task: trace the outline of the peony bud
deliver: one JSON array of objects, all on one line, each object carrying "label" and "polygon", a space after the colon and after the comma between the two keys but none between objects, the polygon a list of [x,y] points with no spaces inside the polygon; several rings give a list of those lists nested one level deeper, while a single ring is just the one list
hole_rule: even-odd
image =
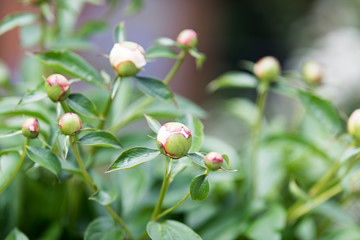
[{"label": "peony bud", "polygon": [[185,45],[189,47],[195,47],[197,43],[197,34],[194,30],[190,29],[185,29],[178,35],[177,40],[178,43]]},{"label": "peony bud", "polygon": [[348,126],[348,132],[358,140],[360,140],[360,109],[358,109],[354,111],[349,118],[348,121],[347,128]]},{"label": "peony bud", "polygon": [[221,168],[221,167],[223,163],[223,159],[222,155],[216,152],[211,152],[207,154],[204,159],[204,162],[208,169],[215,171]]},{"label": "peony bud", "polygon": [[22,133],[25,137],[30,138],[36,138],[39,134],[40,129],[39,127],[39,123],[37,119],[35,118],[27,118],[29,119],[25,120],[22,126]]},{"label": "peony bud", "polygon": [[170,122],[165,124],[160,128],[156,139],[158,147],[162,153],[172,158],[177,159],[182,157],[186,155],[190,148],[192,143],[192,136],[190,130],[184,125],[180,123],[176,122]]},{"label": "peony bud", "polygon": [[45,89],[49,98],[53,101],[55,102],[62,101],[66,99],[70,93],[70,86],[68,81],[63,75],[59,74],[52,74],[46,79],[45,84]]},{"label": "peony bud", "polygon": [[81,130],[82,126],[82,124],[80,119],[78,115],[74,113],[65,113],[61,118],[59,122],[59,125],[61,130],[64,135],[75,135]]},{"label": "peony bud", "polygon": [[275,81],[278,76],[280,75],[280,71],[281,71],[280,65],[277,59],[271,56],[266,56],[257,61],[254,67],[254,72],[257,78],[258,77],[261,81],[268,82]]},{"label": "peony bud", "polygon": [[126,42],[115,43],[109,55],[110,63],[118,75],[124,77],[128,77],[136,75],[146,64],[145,53],[144,49],[138,44],[133,42],[125,41]]},{"label": "peony bud", "polygon": [[317,85],[321,84],[323,75],[323,71],[322,66],[318,63],[313,61],[309,61],[305,63],[302,68],[302,75],[304,79],[307,83]]}]

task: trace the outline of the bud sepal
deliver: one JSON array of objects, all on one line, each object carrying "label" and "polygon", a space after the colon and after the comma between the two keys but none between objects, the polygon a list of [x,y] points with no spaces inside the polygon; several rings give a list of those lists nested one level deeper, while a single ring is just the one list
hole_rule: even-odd
[{"label": "bud sepal", "polygon": [[70,93],[70,86],[69,82],[63,75],[59,74],[52,74],[46,79],[45,84],[45,89],[48,96],[53,102],[57,102],[65,100],[69,95]]},{"label": "bud sepal", "polygon": [[197,37],[197,33],[192,29],[186,29],[182,31],[181,31],[179,35],[178,36],[176,41],[180,44],[190,48],[194,48],[197,44],[198,40]]},{"label": "bud sepal", "polygon": [[64,135],[68,135],[72,136],[75,135],[81,131],[82,125],[81,121],[78,115],[74,113],[66,113],[60,118],[59,125],[59,126],[61,130]]},{"label": "bud sepal", "polygon": [[112,66],[117,74],[122,77],[127,77],[134,76],[146,65],[145,52],[141,46],[136,43],[128,41],[116,43],[110,52],[109,58],[111,66]]},{"label": "bud sepal", "polygon": [[254,73],[257,78],[261,81],[266,82],[271,82],[276,81],[279,76],[281,72],[281,68],[279,63],[277,59],[274,57],[270,56],[266,56],[257,61],[254,66]]},{"label": "bud sepal", "polygon": [[36,118],[29,118],[25,120],[22,126],[22,133],[25,137],[30,138],[34,138],[38,137],[40,131],[39,122]]},{"label": "bud sepal", "polygon": [[161,126],[158,132],[156,140],[159,149],[161,153],[171,158],[177,159],[185,156],[189,150],[191,146],[192,142],[192,136],[190,130],[184,125],[180,123],[176,122],[170,122]]},{"label": "bud sepal", "polygon": [[204,159],[204,162],[206,166],[209,170],[214,171],[218,170],[222,167],[223,161],[223,156],[219,153],[215,152],[211,152],[207,154]]},{"label": "bud sepal", "polygon": [[317,62],[313,61],[308,61],[302,66],[301,73],[304,80],[309,84],[315,85],[319,85],[322,83],[323,75],[323,69],[321,65]]}]

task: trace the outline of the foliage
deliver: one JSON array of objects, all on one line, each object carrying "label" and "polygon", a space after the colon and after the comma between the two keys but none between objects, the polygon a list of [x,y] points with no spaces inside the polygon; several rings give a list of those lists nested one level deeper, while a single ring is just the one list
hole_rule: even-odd
[{"label": "foliage", "polygon": [[[22,44],[30,53],[24,56],[25,66],[21,70],[23,78],[20,83],[2,82],[5,95],[0,101],[0,239],[7,239],[256,239],[360,239],[360,233],[356,219],[349,209],[356,203],[359,177],[358,161],[360,157],[357,140],[344,131],[344,115],[329,101],[316,94],[316,86],[291,75],[281,75],[277,69],[269,81],[260,80],[252,70],[257,63],[247,62],[247,70],[224,73],[209,84],[207,89],[211,92],[222,91],[226,88],[256,90],[258,98],[255,104],[245,98],[227,99],[223,106],[239,127],[248,130],[249,134],[241,145],[225,143],[221,138],[205,135],[206,127],[202,122],[206,115],[205,110],[188,100],[173,93],[169,85],[187,55],[195,58],[196,67],[201,67],[206,57],[196,49],[197,38],[188,45],[166,37],[155,39],[145,53],[146,61],[165,57],[175,62],[165,79],[158,79],[142,74],[126,77],[107,72],[92,65],[77,51],[90,48],[89,37],[108,27],[106,21],[94,20],[84,23],[75,32],[75,25],[79,12],[85,2],[100,4],[97,0],[87,1],[32,1],[28,2],[38,9],[37,13],[16,13],[5,17],[0,24],[0,35],[16,27],[21,27]],[[192,134],[192,144],[186,156],[176,159],[159,151],[155,138],[162,126],[161,122],[177,121],[187,126]],[[299,112],[289,128],[277,118],[266,115],[267,95],[271,92],[296,101]],[[83,91],[71,93],[65,100],[54,102],[48,99],[44,84],[46,78],[53,73],[65,75],[71,85],[78,82]],[[71,112],[80,116],[81,131],[64,135],[58,125],[62,115]],[[23,121],[29,117],[36,117],[40,123],[40,137],[33,139],[24,137],[21,132]],[[214,151],[222,153],[223,165],[216,171],[210,171],[204,163],[205,153]],[[114,44],[126,41],[125,23],[121,22],[114,28]],[[142,5],[143,1],[131,0],[126,10],[134,14]],[[189,134],[184,129],[173,134]],[[118,1],[111,0],[109,6],[114,6]],[[38,36],[29,30],[37,28]],[[227,125],[216,123],[223,130]]]}]

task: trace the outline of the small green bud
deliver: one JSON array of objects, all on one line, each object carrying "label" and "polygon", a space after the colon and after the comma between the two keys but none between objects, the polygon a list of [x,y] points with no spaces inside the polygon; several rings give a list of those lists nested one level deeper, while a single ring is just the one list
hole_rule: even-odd
[{"label": "small green bud", "polygon": [[45,84],[45,89],[49,98],[54,102],[62,101],[66,99],[70,93],[70,85],[68,81],[63,75],[59,74],[52,74],[46,79]]},{"label": "small green bud", "polygon": [[357,109],[351,114],[348,120],[348,124],[347,125],[349,134],[356,138],[358,140],[360,140],[360,109]]},{"label": "small green bud", "polygon": [[204,159],[204,162],[208,169],[213,170],[211,171],[215,171],[219,169],[220,169],[223,163],[223,159],[222,155],[216,152],[211,152],[207,154]]},{"label": "small green bud", "polygon": [[156,139],[159,150],[165,155],[172,158],[177,159],[182,157],[186,155],[190,148],[192,143],[192,136],[190,130],[184,125],[180,123],[176,122],[170,122],[165,124],[160,128]]},{"label": "small green bud", "polygon": [[60,118],[59,125],[59,126],[61,130],[64,135],[76,135],[81,130],[82,126],[81,120],[80,119],[78,115],[74,113],[66,113]]},{"label": "small green bud", "polygon": [[276,80],[280,74],[281,70],[280,65],[277,59],[271,56],[266,56],[257,61],[254,67],[254,73],[258,79],[265,82],[269,82],[276,81]]},{"label": "small green bud", "polygon": [[310,84],[317,85],[321,84],[322,82],[323,74],[323,70],[322,66],[318,63],[314,61],[309,61],[305,63],[302,68],[302,75],[305,81]]},{"label": "small green bud", "polygon": [[36,138],[39,134],[40,129],[39,127],[39,123],[37,119],[35,118],[27,118],[29,119],[25,120],[22,126],[22,133],[25,137],[30,138]]},{"label": "small green bud", "polygon": [[196,46],[197,44],[197,34],[194,30],[190,29],[185,29],[179,34],[177,38],[177,42],[181,44],[192,48]]},{"label": "small green bud", "polygon": [[138,44],[133,42],[126,41],[114,44],[109,56],[110,63],[118,75],[124,77],[128,77],[136,75],[146,64],[145,53],[144,49]]}]

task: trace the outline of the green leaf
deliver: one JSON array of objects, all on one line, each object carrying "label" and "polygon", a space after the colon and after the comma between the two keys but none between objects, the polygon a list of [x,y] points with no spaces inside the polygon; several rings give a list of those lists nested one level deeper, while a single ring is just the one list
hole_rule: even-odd
[{"label": "green leaf", "polygon": [[67,101],[71,109],[77,113],[83,116],[91,118],[97,118],[99,117],[99,113],[98,113],[94,104],[91,100],[84,95],[80,93],[74,93],[69,95],[66,101]]},{"label": "green leaf", "polygon": [[123,231],[119,228],[117,224],[115,224],[111,218],[107,217],[101,217],[96,219],[90,223],[85,231],[84,235],[84,239],[87,240],[106,240],[123,239],[124,237]]},{"label": "green leaf", "polygon": [[47,96],[48,95],[44,92],[36,91],[26,92],[25,94],[20,100],[17,105],[17,106],[30,103],[39,101],[46,98]]},{"label": "green leaf", "polygon": [[40,6],[40,9],[42,13],[46,19],[46,20],[50,22],[54,21],[55,16],[54,15],[50,6],[50,4],[46,3],[43,2]]},{"label": "green leaf", "polygon": [[81,144],[93,146],[107,147],[120,148],[121,148],[121,146],[116,136],[109,132],[107,131],[99,130],[97,131],[93,131],[87,134],[78,140]]},{"label": "green leaf", "polygon": [[125,10],[127,14],[132,15],[138,12],[143,6],[143,0],[131,0],[129,4],[128,5]]},{"label": "green leaf", "polygon": [[153,43],[156,45],[164,46],[168,47],[177,45],[175,44],[177,43],[173,40],[169,38],[161,37],[163,38],[160,38],[156,39]]},{"label": "green leaf", "polygon": [[161,124],[154,118],[148,115],[144,114],[145,117],[149,127],[157,134],[161,126]]},{"label": "green leaf", "polygon": [[222,75],[211,82],[207,87],[211,92],[213,92],[219,89],[226,88],[256,88],[258,84],[258,80],[252,75],[248,73],[244,72],[229,72]]},{"label": "green leaf", "polygon": [[227,168],[231,167],[230,166],[230,162],[229,158],[226,154],[222,154],[223,159],[225,162]]},{"label": "green leaf", "polygon": [[270,208],[264,215],[257,218],[250,227],[247,232],[247,236],[255,240],[281,240],[281,230],[285,227],[286,223],[286,212],[282,206],[276,205]]},{"label": "green leaf", "polygon": [[114,30],[114,39],[115,43],[123,42],[126,41],[126,34],[124,22],[123,21],[118,24],[117,25]]},{"label": "green leaf", "polygon": [[171,239],[172,240],[201,240],[202,238],[190,228],[184,224],[173,220],[167,220],[161,223],[160,223],[152,221],[149,222],[146,227],[148,234],[152,240],[167,240]]},{"label": "green leaf", "polygon": [[90,200],[93,200],[104,206],[106,206],[110,204],[115,201],[117,197],[117,193],[116,190],[108,191],[104,191],[100,190],[98,191],[89,197]]},{"label": "green leaf", "polygon": [[171,105],[161,102],[154,102],[146,109],[145,113],[154,117],[171,118],[177,118],[182,116],[186,113],[189,113],[199,118],[203,118],[206,117],[206,113],[204,110],[194,103],[178,95],[176,95],[175,100],[178,105],[178,108],[175,108]]},{"label": "green leaf", "polygon": [[289,184],[289,189],[293,196],[297,199],[306,201],[310,200],[310,196],[302,189],[298,186],[294,179],[291,179],[290,183]]},{"label": "green leaf", "polygon": [[76,31],[76,35],[81,38],[88,38],[97,33],[103,31],[107,29],[107,25],[106,21],[100,20],[91,20],[86,22]]},{"label": "green leaf", "polygon": [[194,153],[188,153],[187,156],[188,157],[196,164],[204,168],[207,168],[204,162],[204,158],[205,156],[200,153],[196,152]]},{"label": "green leaf", "polygon": [[12,175],[16,173],[18,167],[19,169],[20,165],[20,156],[18,152],[14,150],[13,150],[9,152],[3,152],[0,156],[0,193],[7,187],[8,183],[12,180],[13,176]]},{"label": "green leaf", "polygon": [[166,85],[161,81],[157,79],[145,77],[133,77],[133,79],[135,79],[137,86],[142,92],[151,97],[160,101],[166,102],[169,103],[174,103],[174,97],[171,91],[167,85]]},{"label": "green leaf", "polygon": [[198,52],[198,50],[196,49],[190,49],[189,54],[195,58],[196,60],[196,64],[197,68],[201,68],[203,64],[206,59],[206,58],[205,54]]},{"label": "green leaf", "polygon": [[304,91],[299,91],[298,94],[301,101],[307,110],[307,112],[311,115],[333,135],[336,135],[343,131],[342,123],[337,110],[329,101],[323,99]]},{"label": "green leaf", "polygon": [[46,66],[60,73],[69,75],[74,77],[79,78],[91,84],[99,86],[104,87],[103,82],[102,84],[101,78],[96,69],[95,69],[87,62],[83,58],[76,54],[72,52],[64,50],[57,51],[51,51],[43,53],[33,54],[36,60],[42,63]]},{"label": "green leaf", "polygon": [[5,239],[6,240],[29,240],[29,239],[26,235],[16,228],[14,229],[13,229]]},{"label": "green leaf", "polygon": [[159,150],[152,149],[141,147],[135,147],[127,150],[121,153],[121,154],[109,168],[106,173],[135,167],[136,166],[149,161],[153,159],[159,155],[160,154]]},{"label": "green leaf", "polygon": [[312,153],[317,155],[323,159],[331,161],[331,156],[328,156],[327,153],[322,150],[316,145],[308,140],[300,136],[292,134],[275,134],[269,136],[263,140],[264,145],[265,144],[269,144],[279,142],[283,142],[287,144],[291,143],[297,146],[300,146],[307,149],[308,150],[312,151]]},{"label": "green leaf", "polygon": [[253,127],[256,118],[258,113],[258,109],[254,103],[249,100],[245,99],[241,99],[235,98],[237,99],[231,99],[226,102],[226,109],[236,117],[247,124],[249,127]]},{"label": "green leaf", "polygon": [[163,46],[153,46],[147,50],[146,53],[146,59],[148,60],[152,60],[158,58],[164,58],[177,59],[178,57],[178,56],[173,50]]},{"label": "green leaf", "polygon": [[18,27],[24,26],[32,23],[36,21],[37,17],[37,15],[32,13],[15,13],[17,14],[12,14],[5,17],[0,24],[0,35],[1,35],[6,32],[15,28]]},{"label": "green leaf", "polygon": [[5,138],[14,136],[22,134],[22,133],[21,129],[20,131],[14,131],[3,133],[2,131],[0,134],[0,138]]},{"label": "green leaf", "polygon": [[203,174],[194,178],[191,182],[190,187],[190,191],[191,197],[193,200],[197,200],[201,201],[207,198],[207,197],[209,190],[209,183],[207,178],[207,174]]},{"label": "green leaf", "polygon": [[190,131],[192,134],[192,144],[190,149],[189,152],[194,152],[199,151],[203,141],[203,125],[201,121],[197,118],[191,115],[192,114],[187,114],[183,117],[185,118],[180,119],[180,122],[184,123],[190,130]]},{"label": "green leaf", "polygon": [[61,164],[59,160],[50,150],[37,147],[29,147],[26,149],[28,157],[33,161],[43,167],[49,170],[53,173],[59,178],[60,178],[61,170]]}]

